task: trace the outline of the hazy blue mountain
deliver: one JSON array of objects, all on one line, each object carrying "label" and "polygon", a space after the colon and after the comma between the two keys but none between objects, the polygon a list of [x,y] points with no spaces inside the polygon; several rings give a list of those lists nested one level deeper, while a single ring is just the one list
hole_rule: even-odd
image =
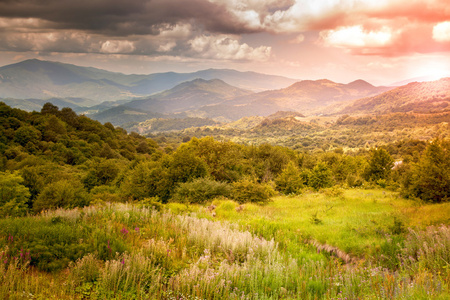
[{"label": "hazy blue mountain", "polygon": [[12,107],[21,109],[27,111],[40,111],[43,105],[48,102],[52,103],[60,108],[67,107],[71,108],[76,111],[80,111],[80,106],[89,106],[95,103],[91,100],[80,98],[59,98],[37,99],[32,98],[30,99],[23,99],[3,98],[5,99],[0,99],[0,101]]},{"label": "hazy blue mountain", "polygon": [[137,123],[145,121],[149,119],[158,118],[164,117],[164,115],[159,113],[150,112],[132,108],[122,105],[104,111],[93,115],[87,115],[91,118],[99,121],[103,123],[109,122],[116,126],[122,126],[129,123]]},{"label": "hazy blue mountain", "polygon": [[65,98],[72,97],[89,99],[94,101],[98,104],[105,101],[112,101],[122,99],[131,99],[149,95],[169,89],[183,82],[201,78],[206,80],[215,79],[220,79],[240,88],[256,91],[274,88],[280,88],[292,84],[296,80],[284,77],[268,75],[251,72],[242,72],[231,70],[210,69],[191,73],[176,73],[172,72],[143,75],[127,75],[89,67],[84,67],[56,62],[33,59],[5,66],[0,68],[0,98],[32,99]]},{"label": "hazy blue mountain", "polygon": [[0,97],[7,98],[28,99],[26,98],[45,99],[54,97],[59,98],[65,98],[72,97],[90,99],[96,104],[103,101],[129,98],[135,96],[128,88],[133,82],[137,81],[144,76],[136,75],[127,75],[109,72],[93,68],[80,67],[73,65],[32,59],[6,66],[0,68]]}]

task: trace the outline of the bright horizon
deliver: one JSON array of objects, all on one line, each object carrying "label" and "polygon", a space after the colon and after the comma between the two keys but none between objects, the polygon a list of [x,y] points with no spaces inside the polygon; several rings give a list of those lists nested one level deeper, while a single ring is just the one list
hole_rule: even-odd
[{"label": "bright horizon", "polygon": [[302,80],[329,79],[336,82],[347,83],[361,78],[375,85],[384,85],[407,79],[425,76],[432,79],[450,76],[450,5],[447,0],[340,0],[307,1],[303,0],[154,0],[92,0],[88,1],[50,0],[43,4],[30,0],[0,2],[0,65],[6,65],[33,58],[94,67],[127,74],[146,74],[172,71],[177,72],[192,72],[210,68],[221,69],[225,68],[284,76]]}]

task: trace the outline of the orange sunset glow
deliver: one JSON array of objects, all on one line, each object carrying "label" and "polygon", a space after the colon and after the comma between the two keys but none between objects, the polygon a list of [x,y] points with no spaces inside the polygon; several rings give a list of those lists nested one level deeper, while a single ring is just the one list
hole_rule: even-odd
[{"label": "orange sunset glow", "polygon": [[298,79],[316,79],[325,78],[340,82],[348,82],[361,78],[376,84],[389,84],[406,79],[423,77],[435,79],[450,75],[450,5],[447,0],[320,0],[316,1],[298,0],[152,0],[113,0],[72,1],[68,0],[52,0],[44,2],[24,1],[0,1],[0,64],[4,65],[31,58],[64,62],[96,67],[128,74],[134,73],[145,74],[170,71],[187,72],[210,68],[230,68],[242,71],[252,71],[285,76]]}]

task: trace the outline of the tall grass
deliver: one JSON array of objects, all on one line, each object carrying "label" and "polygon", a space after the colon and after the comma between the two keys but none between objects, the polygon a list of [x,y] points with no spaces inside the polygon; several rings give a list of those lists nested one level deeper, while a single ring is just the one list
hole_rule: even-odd
[{"label": "tall grass", "polygon": [[[46,212],[42,216],[2,220],[4,228],[0,230],[1,257],[8,257],[13,245],[17,250],[23,244],[29,243],[24,234],[30,232],[28,228],[19,226],[16,222],[36,226],[33,232],[48,231],[50,227],[65,233],[65,225],[81,228],[75,236],[82,239],[72,242],[85,245],[87,250],[82,255],[70,257],[67,266],[52,273],[30,266],[30,261],[15,259],[0,264],[0,299],[47,298],[71,299],[292,299],[443,299],[449,296],[450,273],[448,268],[450,235],[448,226],[432,227],[424,230],[410,229],[405,233],[404,242],[391,254],[385,250],[385,255],[395,255],[398,262],[397,268],[386,269],[367,259],[359,259],[347,264],[336,258],[320,254],[312,246],[302,245],[304,237],[276,216],[283,211],[274,210],[263,229],[256,228],[265,224],[262,219],[239,224],[197,217],[203,212],[180,214],[175,214],[169,211],[159,211],[128,204],[115,204],[68,211],[62,210]],[[236,212],[231,202],[225,203],[216,213],[220,219],[221,208],[235,218],[245,216],[253,218],[262,211],[270,212],[270,206],[260,207],[246,206],[242,212]],[[58,234],[53,233],[41,239],[41,243],[51,243]],[[113,241],[124,246],[110,249]],[[309,255],[299,255],[295,253],[296,248]],[[91,236],[80,234],[84,232],[96,233]]]}]

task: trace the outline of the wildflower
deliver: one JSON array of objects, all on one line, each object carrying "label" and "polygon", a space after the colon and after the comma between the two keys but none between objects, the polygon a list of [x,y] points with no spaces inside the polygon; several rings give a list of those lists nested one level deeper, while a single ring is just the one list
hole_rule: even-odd
[{"label": "wildflower", "polygon": [[140,229],[139,227],[136,227],[135,230],[136,233],[139,233]]},{"label": "wildflower", "polygon": [[121,231],[121,232],[124,236],[128,234],[129,232],[124,226]]}]

